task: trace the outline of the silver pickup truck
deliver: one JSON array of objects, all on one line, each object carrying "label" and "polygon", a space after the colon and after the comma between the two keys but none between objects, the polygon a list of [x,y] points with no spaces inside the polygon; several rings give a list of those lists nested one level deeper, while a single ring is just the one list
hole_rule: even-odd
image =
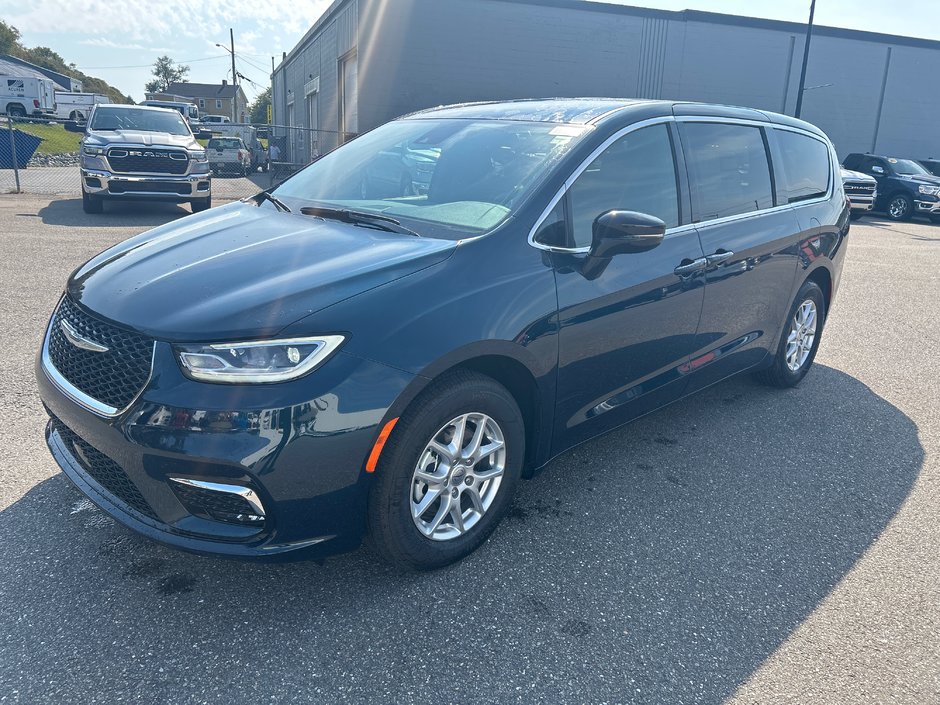
[{"label": "silver pickup truck", "polygon": [[191,129],[177,111],[152,107],[108,104],[95,106],[86,124],[66,123],[67,131],[82,132],[80,168],[83,208],[86,213],[102,213],[104,200],[155,200],[190,203],[194,213],[211,207],[211,186],[209,164],[206,151],[197,141]]}]

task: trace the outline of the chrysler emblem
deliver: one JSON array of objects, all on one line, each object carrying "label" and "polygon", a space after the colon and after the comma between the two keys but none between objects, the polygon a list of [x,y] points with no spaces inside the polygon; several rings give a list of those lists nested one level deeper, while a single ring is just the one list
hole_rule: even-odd
[{"label": "chrysler emblem", "polygon": [[109,348],[80,334],[68,321],[64,319],[60,321],[60,327],[67,340],[75,347],[93,352],[100,353],[107,352]]}]

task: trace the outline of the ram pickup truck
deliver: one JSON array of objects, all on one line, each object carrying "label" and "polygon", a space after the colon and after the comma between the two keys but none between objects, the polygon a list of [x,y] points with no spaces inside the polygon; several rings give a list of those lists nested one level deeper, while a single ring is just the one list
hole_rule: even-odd
[{"label": "ram pickup truck", "polygon": [[917,215],[928,217],[932,222],[940,222],[940,178],[932,174],[920,164],[913,160],[868,154],[853,153],[847,156],[843,163],[844,168],[872,176],[877,181],[877,198],[875,199],[874,210],[884,212],[890,219],[898,221],[908,220]]},{"label": "ram pickup truck", "polygon": [[240,137],[212,137],[207,144],[207,151],[209,158],[211,171],[217,176],[226,171],[242,176],[247,176],[252,162],[249,150]]},{"label": "ram pickup truck", "polygon": [[851,207],[850,218],[856,220],[872,211],[877,197],[877,180],[863,173],[842,168],[841,173],[845,194],[849,200]]},{"label": "ram pickup truck", "polygon": [[86,213],[102,213],[104,200],[152,200],[190,203],[194,213],[211,207],[211,186],[209,164],[206,151],[197,141],[189,125],[177,111],[163,108],[110,104],[94,106],[87,123],[67,122],[65,126],[68,131],[84,133],[81,142],[80,167],[83,208]]}]

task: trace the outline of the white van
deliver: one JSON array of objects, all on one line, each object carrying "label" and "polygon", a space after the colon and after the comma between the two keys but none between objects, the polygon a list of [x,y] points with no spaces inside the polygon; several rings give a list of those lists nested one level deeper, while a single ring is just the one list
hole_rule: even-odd
[{"label": "white van", "polygon": [[93,106],[100,103],[111,103],[110,99],[106,96],[98,94],[77,92],[65,92],[55,91],[55,116],[59,118],[78,121],[84,121],[89,115]]},{"label": "white van", "polygon": [[51,79],[6,75],[0,75],[0,113],[4,113],[14,117],[36,116],[40,117],[53,114],[55,109],[55,96],[54,83]]},{"label": "white van", "polygon": [[180,101],[146,100],[138,104],[144,106],[174,109],[178,111],[189,124],[199,123],[199,112],[196,105],[188,102]]}]

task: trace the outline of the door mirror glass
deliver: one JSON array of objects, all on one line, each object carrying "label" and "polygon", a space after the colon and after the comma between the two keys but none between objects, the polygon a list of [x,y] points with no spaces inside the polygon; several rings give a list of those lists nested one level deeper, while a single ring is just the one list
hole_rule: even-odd
[{"label": "door mirror glass", "polygon": [[599,215],[593,222],[593,240],[589,255],[598,258],[607,258],[620,254],[641,253],[657,247],[663,240],[666,230],[666,225],[664,221],[654,216],[633,211],[619,210],[612,210]]},{"label": "door mirror glass", "polygon": [[885,174],[885,170],[880,166],[875,165],[871,167],[871,171],[873,174],[882,176]]}]

